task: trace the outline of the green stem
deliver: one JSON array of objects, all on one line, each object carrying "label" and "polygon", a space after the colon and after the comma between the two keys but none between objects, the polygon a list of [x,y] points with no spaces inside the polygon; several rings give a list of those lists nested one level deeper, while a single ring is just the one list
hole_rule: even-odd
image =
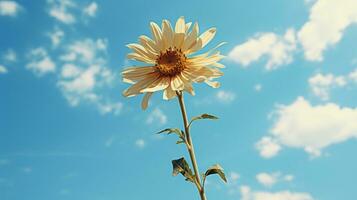
[{"label": "green stem", "polygon": [[206,200],[204,189],[201,184],[200,175],[194,151],[194,146],[193,148],[192,140],[190,134],[189,125],[187,117],[187,115],[182,92],[176,92],[179,102],[183,120],[185,131],[186,141],[186,146],[190,156],[191,162],[194,170],[195,180],[196,178],[196,183],[195,183],[200,195],[201,199],[202,200]]}]

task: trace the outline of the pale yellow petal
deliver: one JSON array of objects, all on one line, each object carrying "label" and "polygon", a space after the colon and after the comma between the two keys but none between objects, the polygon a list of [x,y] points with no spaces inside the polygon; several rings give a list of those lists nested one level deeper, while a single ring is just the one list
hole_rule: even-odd
[{"label": "pale yellow petal", "polygon": [[198,23],[195,23],[193,27],[191,32],[189,33],[185,39],[183,46],[183,52],[185,52],[195,44],[199,33],[199,28]]},{"label": "pale yellow petal", "polygon": [[149,99],[150,99],[153,93],[151,92],[149,92],[145,94],[143,98],[141,106],[144,111],[148,106]]},{"label": "pale yellow petal", "polygon": [[163,35],[164,47],[162,48],[166,49],[172,46],[173,44],[174,33],[171,26],[170,22],[167,20],[163,20],[162,23],[162,29]]},{"label": "pale yellow petal", "polygon": [[201,35],[193,46],[188,49],[187,50],[186,52],[190,54],[195,52],[201,49],[209,43],[213,38],[215,36],[216,30],[215,28],[212,28],[208,30]]},{"label": "pale yellow petal", "polygon": [[130,44],[128,44],[127,47],[131,49],[136,53],[140,55],[148,58],[154,60],[157,58],[157,55],[153,53],[147,49],[145,48],[141,45],[134,43]]},{"label": "pale yellow petal", "polygon": [[160,28],[156,23],[152,22],[150,24],[151,30],[155,43],[160,49],[160,50],[164,50],[163,49],[162,32]]},{"label": "pale yellow petal", "polygon": [[210,29],[203,33],[199,38],[199,40],[202,40],[202,48],[208,44],[214,37],[216,33],[216,28],[210,28]]},{"label": "pale yellow petal", "polygon": [[192,22],[187,22],[189,23],[186,23],[185,28],[185,32],[186,34],[189,30],[192,24]]},{"label": "pale yellow petal", "polygon": [[139,55],[141,54],[133,53],[129,53],[127,56],[128,59],[130,59],[143,62],[151,64],[155,64],[155,60],[145,56]]},{"label": "pale yellow petal", "polygon": [[174,90],[172,90],[171,86],[170,86],[166,88],[163,93],[163,99],[165,100],[169,100],[175,97],[176,97],[177,94],[176,93]]},{"label": "pale yellow petal", "polygon": [[148,76],[138,82],[134,84],[123,92],[123,95],[127,97],[135,96],[136,95],[141,93],[140,91],[144,88],[153,83],[158,77],[157,75],[150,75],[152,76]]},{"label": "pale yellow petal", "polygon": [[145,88],[139,92],[153,92],[165,89],[169,86],[170,82],[170,78],[160,78],[158,79],[150,85]]},{"label": "pale yellow petal", "polygon": [[179,76],[175,76],[171,78],[171,88],[176,91],[180,91],[184,89],[184,84],[180,78]]},{"label": "pale yellow petal", "polygon": [[160,51],[160,49],[152,39],[144,35],[141,35],[139,38],[139,40],[142,46],[149,50],[155,54],[158,55]]},{"label": "pale yellow petal", "polygon": [[177,21],[175,27],[175,32],[178,33],[185,33],[185,26],[186,28],[185,24],[185,20],[183,16],[181,16]]},{"label": "pale yellow petal", "polygon": [[220,87],[220,83],[216,81],[212,81],[206,80],[205,83],[213,88],[219,88]]},{"label": "pale yellow petal", "polygon": [[194,96],[195,94],[194,89],[193,89],[191,81],[189,81],[189,80],[183,73],[179,75],[181,79],[184,84],[184,90],[188,92],[189,93]]}]

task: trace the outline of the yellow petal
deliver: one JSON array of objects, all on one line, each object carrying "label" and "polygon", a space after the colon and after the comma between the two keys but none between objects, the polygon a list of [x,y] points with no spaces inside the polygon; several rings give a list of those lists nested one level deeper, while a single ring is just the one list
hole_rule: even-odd
[{"label": "yellow petal", "polygon": [[171,80],[171,88],[176,91],[180,91],[184,89],[184,83],[182,81],[179,76],[174,76],[176,77],[172,77]]},{"label": "yellow petal", "polygon": [[151,64],[155,64],[155,60],[145,56],[140,55],[136,53],[129,53],[127,56],[128,59],[130,59],[143,62]]},{"label": "yellow petal", "polygon": [[165,100],[169,100],[173,98],[177,95],[175,91],[174,91],[170,86],[166,88],[163,93],[163,99]]},{"label": "yellow petal", "polygon": [[164,47],[162,48],[166,49],[172,46],[173,45],[173,41],[174,35],[170,22],[167,20],[163,20],[162,25],[162,29],[163,35]]},{"label": "yellow petal", "polygon": [[160,49],[152,39],[144,35],[141,35],[139,38],[139,40],[142,46],[156,54],[159,54],[160,50]]},{"label": "yellow petal", "polygon": [[189,30],[192,24],[192,22],[188,22],[187,24],[186,22],[185,29],[186,34]]},{"label": "yellow petal", "polygon": [[152,76],[147,76],[147,77],[134,84],[123,92],[123,95],[126,97],[130,97],[134,96],[141,93],[139,92],[144,88],[153,83],[158,77],[155,75],[150,75]]},{"label": "yellow petal", "polygon": [[175,32],[178,33],[185,33],[185,26],[186,28],[185,24],[185,20],[183,16],[181,16],[177,21],[175,27]]},{"label": "yellow petal", "polygon": [[195,94],[194,90],[191,83],[187,77],[183,74],[181,74],[179,75],[181,79],[184,84],[184,90],[188,92],[189,93],[194,96]]},{"label": "yellow petal", "polygon": [[150,59],[155,60],[157,56],[157,55],[154,54],[146,49],[142,46],[138,44],[134,43],[130,44],[128,44],[127,47],[131,49],[136,53],[144,57],[146,57]]},{"label": "yellow petal", "polygon": [[149,92],[145,94],[143,98],[141,106],[144,111],[148,106],[149,99],[150,99],[153,93],[151,92]]},{"label": "yellow petal", "polygon": [[192,29],[192,30],[185,39],[182,51],[184,52],[190,48],[194,45],[197,39],[199,31],[199,28],[198,23],[195,23]]},{"label": "yellow petal", "polygon": [[210,29],[203,33],[199,38],[201,41],[202,39],[202,48],[208,44],[214,37],[216,33],[216,28],[210,28]]},{"label": "yellow petal", "polygon": [[151,30],[155,43],[160,49],[161,50],[163,50],[162,36],[162,32],[160,28],[156,23],[152,22],[150,24]]},{"label": "yellow petal", "polygon": [[169,78],[160,78],[158,79],[150,85],[139,92],[154,92],[160,90],[166,89],[169,85]]},{"label": "yellow petal", "polygon": [[216,81],[212,81],[206,80],[205,83],[213,88],[217,88],[220,87],[220,83]]}]

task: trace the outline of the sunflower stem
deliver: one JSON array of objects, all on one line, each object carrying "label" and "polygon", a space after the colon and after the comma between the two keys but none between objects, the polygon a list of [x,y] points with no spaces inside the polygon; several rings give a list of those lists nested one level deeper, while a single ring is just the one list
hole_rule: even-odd
[{"label": "sunflower stem", "polygon": [[206,196],[205,193],[204,188],[201,183],[200,176],[196,159],[193,145],[192,140],[190,135],[189,124],[188,122],[186,110],[184,102],[183,93],[178,91],[175,93],[177,94],[180,107],[184,125],[185,135],[187,141],[186,146],[190,156],[191,161],[194,171],[195,180],[195,184],[198,190],[201,200],[206,200]]}]

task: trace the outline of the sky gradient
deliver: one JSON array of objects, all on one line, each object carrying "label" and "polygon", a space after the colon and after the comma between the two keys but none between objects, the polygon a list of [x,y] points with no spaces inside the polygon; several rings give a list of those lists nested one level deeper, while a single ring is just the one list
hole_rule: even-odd
[{"label": "sky gradient", "polygon": [[185,182],[181,176],[172,177],[171,160],[188,156],[184,147],[176,144],[176,136],[159,136],[154,133],[168,127],[183,127],[177,100],[164,101],[160,92],[154,95],[147,110],[142,112],[140,105],[141,97],[125,98],[120,93],[130,85],[121,82],[120,72],[124,67],[138,64],[125,58],[130,51],[125,45],[138,41],[140,34],[151,36],[149,26],[151,21],[161,24],[161,20],[168,19],[173,23],[181,16],[185,16],[186,21],[199,22],[201,32],[211,27],[217,27],[217,35],[206,49],[224,41],[228,43],[219,49],[226,58],[222,61],[226,65],[219,90],[202,85],[194,84],[196,96],[184,95],[189,116],[209,113],[220,117],[218,121],[199,121],[192,126],[192,135],[201,172],[217,162],[223,167],[229,181],[226,185],[217,177],[208,177],[207,199],[250,200],[351,200],[357,197],[355,186],[357,162],[353,152],[357,152],[357,48],[355,44],[357,37],[357,2],[353,0],[264,0],[241,1],[234,0],[180,1],[108,1],[66,0],[0,1],[0,200],[77,200],[198,199],[195,187]]}]

